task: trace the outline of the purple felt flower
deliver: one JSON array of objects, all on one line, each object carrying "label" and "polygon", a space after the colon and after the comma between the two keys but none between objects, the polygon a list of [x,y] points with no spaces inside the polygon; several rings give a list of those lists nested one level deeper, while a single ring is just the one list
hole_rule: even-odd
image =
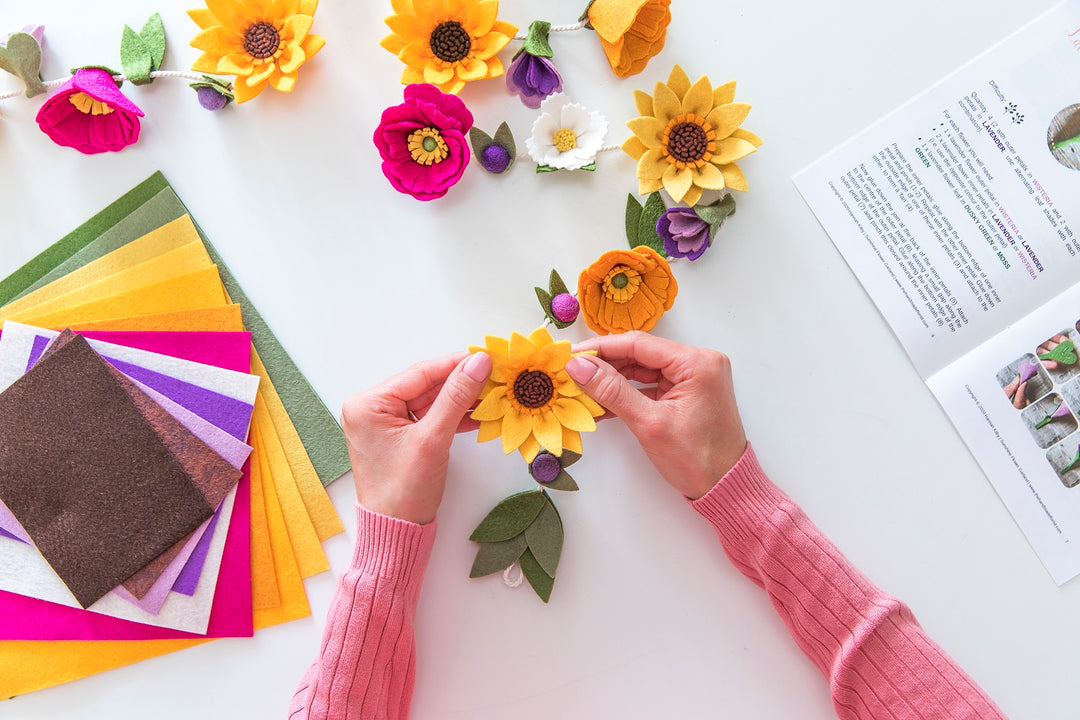
[{"label": "purple felt flower", "polygon": [[659,219],[656,226],[656,232],[663,239],[665,251],[669,257],[685,257],[691,261],[698,259],[710,245],[710,226],[690,208],[682,207],[673,207],[666,210]]},{"label": "purple felt flower", "polygon": [[1037,366],[1029,361],[1025,360],[1020,365],[1018,369],[1018,373],[1021,383],[1025,382],[1038,373],[1038,369]]},{"label": "purple felt flower", "polygon": [[1061,418],[1069,415],[1070,411],[1067,405],[1063,401],[1051,415],[1052,418]]},{"label": "purple felt flower", "polygon": [[507,88],[512,92],[518,94],[524,104],[529,108],[538,109],[545,98],[562,90],[562,77],[550,59],[522,51],[512,61],[506,75]]}]

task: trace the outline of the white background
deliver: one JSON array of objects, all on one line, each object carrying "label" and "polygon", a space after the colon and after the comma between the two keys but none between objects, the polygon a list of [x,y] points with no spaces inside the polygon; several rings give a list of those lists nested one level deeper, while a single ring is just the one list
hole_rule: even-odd
[{"label": "white background", "polygon": [[[722,3],[676,0],[666,48],[640,76],[618,81],[609,71],[594,37],[585,32],[552,38],[567,93],[610,119],[610,143],[625,138],[634,88],[649,89],[679,61],[691,76],[739,80],[738,99],[755,105],[745,126],[765,138],[765,146],[742,163],[751,187],[714,247],[697,264],[676,266],[681,295],[655,332],[731,354],[745,425],[767,471],[874,582],[906,601],[930,633],[1015,718],[1077,717],[1080,584],[1055,587],[901,349],[790,182],[792,174],[1050,6],[1050,2],[959,1]],[[454,351],[489,334],[531,329],[541,320],[532,290],[554,265],[569,279],[606,249],[622,246],[625,193],[636,190],[633,161],[617,152],[601,156],[597,173],[534,175],[526,163],[500,178],[472,166],[444,200],[422,205],[388,187],[370,138],[383,107],[401,102],[400,62],[377,45],[390,2],[323,0],[314,27],[329,44],[302,72],[292,95],[272,93],[216,114],[205,112],[180,80],[124,90],[147,114],[139,144],[116,155],[89,157],[53,145],[32,122],[41,98],[0,104],[0,277],[7,274],[157,169],[164,171],[313,385],[335,412],[344,398],[419,359]],[[568,536],[551,605],[544,606],[526,589],[466,578],[474,549],[466,535],[497,499],[528,486],[519,460],[464,436],[457,441],[436,545],[420,601],[414,718],[686,717],[833,718],[826,680],[795,646],[763,593],[727,563],[709,527],[657,478],[625,428],[612,421],[585,439],[585,457],[573,470],[583,491],[558,499]],[[293,688],[316,649],[334,581],[329,572],[307,581],[314,617],[262,631],[253,639],[226,639],[1,703],[0,716],[20,718],[266,718],[283,716]],[[186,43],[197,30],[174,0],[2,1],[0,26],[45,23],[47,79],[79,64],[117,64],[120,30],[160,10],[169,40],[167,69],[185,69],[197,55]],[[506,93],[501,79],[467,87],[462,96],[486,131],[508,119],[522,148],[534,114]],[[499,16],[523,27],[537,17],[570,24],[584,2],[507,2]],[[330,487],[348,534],[326,543],[335,574],[348,562],[355,525],[349,477]],[[581,339],[588,331],[576,325],[562,337]]]}]

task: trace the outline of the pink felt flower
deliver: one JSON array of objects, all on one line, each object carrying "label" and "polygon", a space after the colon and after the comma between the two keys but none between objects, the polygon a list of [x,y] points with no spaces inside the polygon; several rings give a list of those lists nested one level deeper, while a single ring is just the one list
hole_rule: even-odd
[{"label": "pink felt flower", "polygon": [[72,78],[59,87],[44,103],[37,114],[36,120],[43,132],[58,145],[74,148],[85,154],[119,151],[138,140],[140,128],[139,118],[145,114],[121,92],[109,72],[98,68],[84,68],[76,71]]},{"label": "pink felt flower", "polygon": [[404,103],[385,109],[373,139],[382,159],[382,170],[396,190],[424,201],[440,198],[459,180],[471,156],[465,138],[473,123],[473,115],[456,95],[445,94],[431,84],[411,84],[404,89]]}]

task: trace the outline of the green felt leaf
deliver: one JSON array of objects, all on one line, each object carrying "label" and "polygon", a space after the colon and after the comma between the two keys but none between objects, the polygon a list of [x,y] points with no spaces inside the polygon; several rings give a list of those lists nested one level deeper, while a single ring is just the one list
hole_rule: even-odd
[{"label": "green felt leaf", "polygon": [[138,34],[150,52],[151,58],[151,70],[160,70],[165,54],[165,31],[160,14],[155,12],[146,22]]},{"label": "green felt leaf", "polygon": [[529,26],[527,36],[522,47],[523,51],[535,56],[547,58],[553,57],[553,52],[549,43],[550,22],[539,20],[535,20]]},{"label": "green felt leaf", "polygon": [[724,221],[730,216],[735,214],[735,198],[729,193],[722,198],[708,205],[695,206],[693,210],[698,217],[710,225],[710,244]]},{"label": "green felt leaf", "polygon": [[547,291],[540,287],[534,286],[537,298],[544,313],[553,323],[557,321],[552,311],[552,297]]},{"label": "green felt leaf", "polygon": [[487,576],[505,570],[518,560],[527,547],[526,535],[522,533],[508,540],[499,542],[481,543],[479,547],[470,572],[470,577],[475,578]]},{"label": "green felt leaf", "polygon": [[637,239],[637,246],[645,245],[651,248],[663,257],[667,257],[663,241],[657,233],[656,224],[665,211],[666,207],[658,190],[649,196],[644,205],[638,222]]},{"label": "green felt leaf", "polygon": [[1078,358],[1074,344],[1071,340],[1065,340],[1053,348],[1050,352],[1038,354],[1038,357],[1043,360],[1053,361],[1065,365],[1071,365],[1077,362]]},{"label": "green felt leaf", "polygon": [[578,491],[579,487],[572,477],[563,469],[558,476],[553,481],[543,484],[544,488],[548,489],[564,491]]},{"label": "green felt leaf", "polygon": [[529,548],[537,562],[548,576],[555,577],[560,557],[563,543],[563,528],[561,519],[549,496],[546,502],[535,519],[525,532],[525,537]]},{"label": "green felt leaf", "polygon": [[530,550],[526,549],[519,559],[519,563],[523,574],[536,593],[545,603],[549,602],[554,583],[554,578],[547,575]]},{"label": "green felt leaf", "polygon": [[469,137],[472,148],[475,155],[480,156],[487,147],[493,143],[493,139],[486,133],[478,127],[474,126],[469,130]]},{"label": "green felt leaf", "polygon": [[564,448],[560,457],[560,463],[563,468],[569,467],[581,459],[582,455]]},{"label": "green felt leaf", "polygon": [[596,162],[594,161],[586,165],[580,167],[579,170],[591,171],[595,171],[597,167]]},{"label": "green felt leaf", "polygon": [[151,53],[147,45],[133,29],[126,25],[123,30],[120,53],[122,68],[125,76],[135,85],[145,85],[153,81],[150,75],[153,63]]},{"label": "green felt leaf", "polygon": [[201,80],[195,82],[189,83],[189,87],[197,90],[203,87],[207,87],[211,88],[216,92],[226,98],[227,104],[233,102],[235,99],[231,84],[227,81],[207,75],[203,75]]},{"label": "green felt leaf", "polygon": [[549,290],[552,296],[555,296],[561,294],[569,294],[567,287],[556,269],[552,269],[549,278]]},{"label": "green felt leaf", "polygon": [[628,194],[625,215],[625,229],[628,242],[631,249],[639,245],[638,238],[638,229],[643,209],[641,203],[635,198],[633,194]]},{"label": "green felt leaf", "polygon": [[509,153],[511,165],[516,161],[516,142],[507,122],[503,121],[497,129],[493,139],[494,142],[504,148]]},{"label": "green felt leaf", "polygon": [[536,171],[538,173],[545,173],[556,172],[560,169],[548,165],[538,164]]},{"label": "green felt leaf", "polygon": [[5,71],[21,79],[24,83],[26,97],[33,97],[47,91],[40,78],[40,70],[42,57],[41,48],[37,41],[32,35],[22,32],[16,32],[9,37],[4,45],[0,47],[0,69]]},{"label": "green felt leaf", "polygon": [[530,490],[510,496],[497,504],[481,522],[470,536],[470,540],[477,542],[497,542],[507,540],[525,531],[537,516],[548,500],[540,491]]}]

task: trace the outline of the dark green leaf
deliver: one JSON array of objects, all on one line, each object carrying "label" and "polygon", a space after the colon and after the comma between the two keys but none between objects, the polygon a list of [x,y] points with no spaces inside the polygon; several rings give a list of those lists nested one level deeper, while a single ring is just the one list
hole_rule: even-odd
[{"label": "dark green leaf", "polygon": [[146,44],[138,34],[126,24],[123,31],[120,53],[122,68],[125,76],[135,85],[143,85],[152,82],[150,75],[152,64],[152,59],[150,51]]},{"label": "dark green leaf", "polygon": [[553,53],[549,43],[549,37],[550,23],[546,21],[536,20],[531,23],[525,40],[522,49],[532,55],[540,57],[549,58],[553,57]]},{"label": "dark green leaf", "polygon": [[516,160],[516,143],[508,124],[504,121],[499,126],[494,136],[494,142],[498,144],[508,151],[510,158],[510,165]]},{"label": "dark green leaf", "polygon": [[470,577],[475,578],[487,576],[505,570],[518,560],[527,547],[527,542],[524,534],[520,534],[512,538],[501,542],[481,543],[479,547],[470,572]]},{"label": "dark green leaf", "polygon": [[554,582],[554,578],[546,574],[528,548],[518,560],[523,574],[536,593],[545,603],[549,601]]},{"label": "dark green leaf", "polygon": [[474,126],[469,130],[469,138],[474,153],[478,158],[483,152],[493,141],[491,137],[478,127]]},{"label": "dark green leaf", "polygon": [[507,540],[523,532],[533,521],[547,502],[545,496],[540,491],[530,490],[510,496],[499,503],[483,520],[472,533],[470,540],[478,542],[497,542]]},{"label": "dark green leaf", "polygon": [[549,497],[536,518],[526,531],[525,536],[529,548],[537,562],[550,577],[555,576],[563,544],[563,527],[559,516],[552,502]]},{"label": "dark green leaf", "polygon": [[553,268],[549,277],[549,289],[552,296],[555,296],[561,294],[566,294],[570,293],[558,272]]},{"label": "dark green leaf", "polygon": [[560,457],[561,464],[563,468],[569,467],[582,458],[581,454],[565,449],[564,448]]},{"label": "dark green leaf", "polygon": [[165,39],[165,32],[160,14],[155,12],[146,22],[138,34],[147,47],[151,56],[152,70],[159,70],[164,58],[166,46]]},{"label": "dark green leaf", "polygon": [[0,47],[0,69],[14,75],[22,80],[26,88],[25,93],[28,98],[46,92],[40,77],[41,57],[41,48],[37,41],[32,35],[22,32],[16,32],[9,37],[4,45]]},{"label": "dark green leaf", "polygon": [[632,194],[628,194],[625,215],[625,227],[628,243],[631,248],[637,247],[638,243],[638,229],[643,209],[641,204]]},{"label": "dark green leaf", "polygon": [[534,286],[537,297],[542,307],[545,311],[545,313],[550,312],[552,300],[552,296],[545,290],[543,288]]},{"label": "dark green leaf", "polygon": [[576,491],[580,488],[570,475],[564,470],[552,481],[547,483],[542,484],[547,489],[563,491]]},{"label": "dark green leaf", "polygon": [[644,205],[639,221],[637,235],[637,245],[646,245],[662,256],[666,257],[663,240],[658,235],[656,229],[657,222],[666,209],[664,202],[658,191],[649,195]]}]

